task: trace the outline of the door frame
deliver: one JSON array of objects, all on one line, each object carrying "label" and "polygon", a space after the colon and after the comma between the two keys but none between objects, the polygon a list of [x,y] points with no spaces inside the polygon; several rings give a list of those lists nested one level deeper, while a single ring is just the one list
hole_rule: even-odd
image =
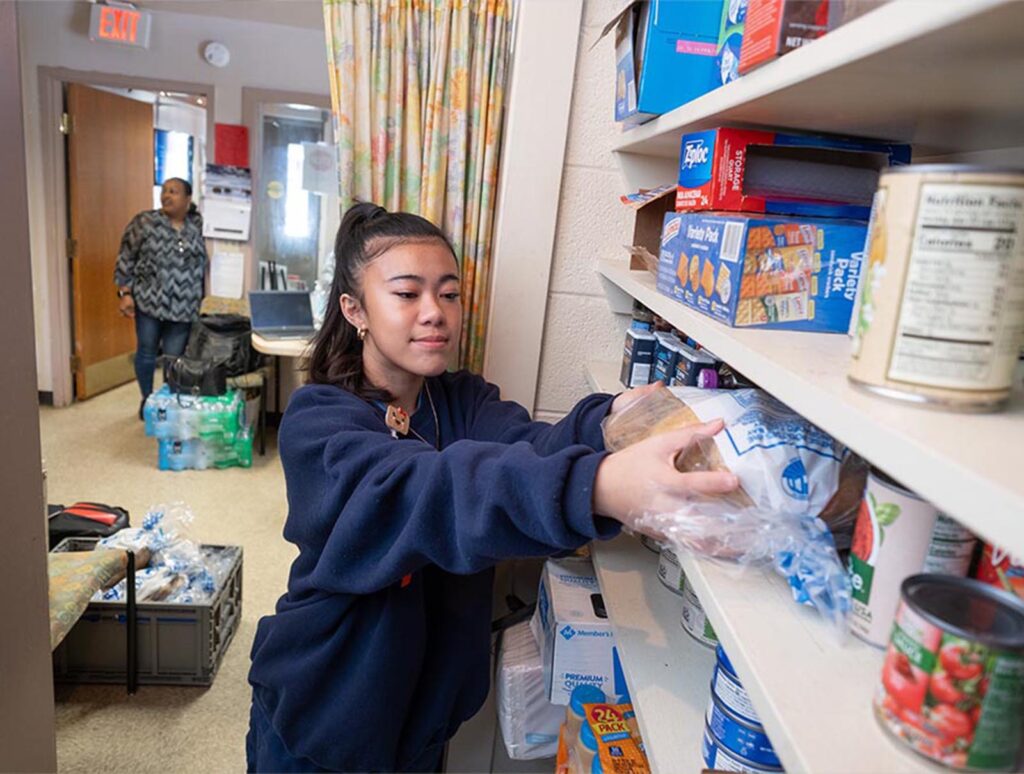
[{"label": "door frame", "polygon": [[73,348],[71,294],[68,251],[67,166],[65,137],[58,129],[63,111],[63,86],[70,83],[118,88],[135,88],[151,91],[169,90],[201,95],[206,99],[207,123],[206,151],[208,159],[214,156],[214,85],[43,66],[38,67],[39,130],[41,139],[42,183],[45,219],[45,269],[50,298],[48,313],[51,343],[51,361],[53,406],[70,406],[74,393],[70,365]]},{"label": "door frame", "polygon": [[262,184],[261,180],[260,159],[262,151],[262,124],[260,120],[260,110],[262,105],[270,103],[292,103],[309,105],[321,108],[331,113],[332,107],[330,94],[318,94],[242,86],[242,123],[248,127],[250,156],[249,160],[252,179],[252,228],[249,241],[242,246],[244,258],[244,272],[243,281],[245,290],[255,289],[258,272],[257,260],[254,254],[255,227],[258,222],[259,193]]}]

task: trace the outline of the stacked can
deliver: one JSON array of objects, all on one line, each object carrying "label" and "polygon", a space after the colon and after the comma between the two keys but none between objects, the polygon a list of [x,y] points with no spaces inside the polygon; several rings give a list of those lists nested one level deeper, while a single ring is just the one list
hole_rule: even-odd
[{"label": "stacked can", "polygon": [[724,650],[719,645],[716,650],[717,659],[711,682],[711,695],[707,711],[702,748],[705,763],[711,769],[774,774],[783,770],[750,699],[739,680]]},{"label": "stacked can", "polygon": [[665,547],[660,550],[658,570],[658,576],[661,583],[674,593],[679,595],[683,595],[685,576],[678,558],[672,549]]},{"label": "stacked can", "polygon": [[718,640],[713,628],[689,580],[684,577],[682,590],[683,604],[681,623],[682,628],[692,637],[704,646],[712,649],[717,646]]}]

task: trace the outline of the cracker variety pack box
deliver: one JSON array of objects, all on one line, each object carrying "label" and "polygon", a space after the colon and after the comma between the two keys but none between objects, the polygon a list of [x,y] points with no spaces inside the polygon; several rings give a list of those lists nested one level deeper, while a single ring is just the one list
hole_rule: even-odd
[{"label": "cracker variety pack box", "polygon": [[866,223],[825,218],[772,216],[740,213],[670,213],[665,217],[659,261],[657,285],[658,291],[730,326],[846,333],[863,264]]}]

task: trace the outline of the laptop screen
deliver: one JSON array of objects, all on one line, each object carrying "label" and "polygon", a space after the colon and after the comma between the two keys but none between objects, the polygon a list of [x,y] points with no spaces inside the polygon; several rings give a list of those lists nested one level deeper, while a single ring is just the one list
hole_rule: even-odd
[{"label": "laptop screen", "polygon": [[313,328],[313,319],[309,293],[304,291],[250,291],[249,298],[252,326],[254,330],[289,327],[302,327]]}]

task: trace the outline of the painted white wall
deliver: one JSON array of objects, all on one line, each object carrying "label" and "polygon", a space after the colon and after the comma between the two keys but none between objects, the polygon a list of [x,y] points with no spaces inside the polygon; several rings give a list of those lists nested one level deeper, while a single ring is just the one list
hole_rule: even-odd
[{"label": "painted white wall", "polygon": [[563,176],[538,388],[534,411],[537,419],[557,419],[589,392],[584,367],[588,360],[619,360],[629,318],[611,313],[595,270],[599,259],[620,255],[632,232],[632,214],[617,198],[628,190],[611,149],[621,132],[613,119],[615,74],[614,45],[611,35],[593,46],[601,30],[623,5],[623,0],[586,0],[579,44],[566,159]]},{"label": "painted white wall", "polygon": [[[329,91],[323,31],[224,18],[154,11],[150,48],[144,51],[88,41],[89,3],[60,0],[18,2],[18,14],[27,163],[38,381],[40,391],[52,390],[50,304],[54,294],[48,285],[45,267],[45,219],[49,216],[44,205],[38,67],[45,66],[214,85],[214,120],[223,123],[242,123],[242,86],[328,95]],[[218,39],[231,49],[231,64],[221,69],[209,66],[200,55],[204,43]]]}]

